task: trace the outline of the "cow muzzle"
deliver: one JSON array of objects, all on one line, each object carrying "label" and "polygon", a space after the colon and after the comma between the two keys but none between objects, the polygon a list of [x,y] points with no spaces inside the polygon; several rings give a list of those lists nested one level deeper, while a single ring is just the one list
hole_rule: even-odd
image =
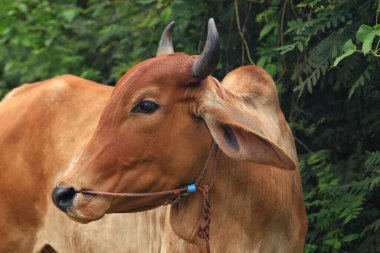
[{"label": "cow muzzle", "polygon": [[56,207],[60,209],[62,211],[66,213],[72,205],[76,192],[74,188],[72,187],[68,187],[56,186],[52,192],[52,200]]}]

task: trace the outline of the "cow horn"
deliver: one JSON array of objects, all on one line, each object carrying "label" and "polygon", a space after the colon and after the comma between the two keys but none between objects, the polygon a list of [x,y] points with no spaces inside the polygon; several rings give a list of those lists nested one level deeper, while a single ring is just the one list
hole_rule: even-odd
[{"label": "cow horn", "polygon": [[219,37],[218,32],[215,25],[214,19],[210,18],[208,22],[208,31],[206,43],[202,53],[199,58],[197,58],[192,67],[192,74],[199,79],[203,79],[207,77],[210,73],[214,71],[219,61],[220,57],[220,50]]},{"label": "cow horn", "polygon": [[173,21],[169,23],[162,34],[159,44],[156,54],[156,56],[159,56],[165,54],[169,54],[174,53],[174,50],[172,40],[172,30],[174,29],[175,23],[174,21]]}]

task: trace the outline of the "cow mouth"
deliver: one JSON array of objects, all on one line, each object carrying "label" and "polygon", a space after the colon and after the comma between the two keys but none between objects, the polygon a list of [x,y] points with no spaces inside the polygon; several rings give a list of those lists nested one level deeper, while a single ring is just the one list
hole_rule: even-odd
[{"label": "cow mouth", "polygon": [[82,224],[87,224],[91,222],[96,221],[104,217],[104,214],[98,217],[93,217],[89,218],[89,217],[78,216],[78,215],[71,212],[68,212],[67,215],[69,218],[76,222],[78,222]]},{"label": "cow mouth", "polygon": [[162,205],[158,204],[154,204],[152,205],[147,205],[143,207],[132,208],[128,209],[118,210],[117,209],[113,210],[106,210],[108,211],[103,214],[98,216],[90,216],[92,217],[82,215],[80,211],[81,210],[74,209],[76,210],[71,210],[66,213],[67,216],[74,221],[83,224],[88,224],[88,223],[102,219],[105,215],[105,214],[120,213],[133,213],[147,211],[156,208]]},{"label": "cow mouth", "polygon": [[86,194],[82,194],[78,191],[71,207],[68,209],[66,213],[68,217],[77,222],[85,224],[94,221],[101,219],[105,215],[109,208],[111,203],[110,199],[106,197]]}]

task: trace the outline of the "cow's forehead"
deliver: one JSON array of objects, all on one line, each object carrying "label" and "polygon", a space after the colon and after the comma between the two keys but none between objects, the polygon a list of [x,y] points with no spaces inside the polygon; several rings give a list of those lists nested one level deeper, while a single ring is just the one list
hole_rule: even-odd
[{"label": "cow's forehead", "polygon": [[182,53],[175,53],[175,54],[159,56],[145,61],[138,64],[131,69],[120,78],[115,89],[115,94],[120,92],[124,93],[128,91],[131,92],[137,89],[142,85],[146,86],[148,84],[162,86],[160,85],[170,86],[183,84],[188,82],[195,77],[191,77],[191,64],[193,60],[193,57]]},{"label": "cow's forehead", "polygon": [[191,68],[194,57],[181,53],[175,53],[170,55],[165,55],[149,59],[136,65],[121,77],[116,86],[102,114],[101,123],[109,124],[109,122],[118,122],[114,119],[119,118],[123,115],[124,107],[131,104],[142,93],[147,90],[152,91],[156,91],[160,90],[159,94],[168,92],[172,95],[183,85],[193,82],[197,79],[191,75]]}]

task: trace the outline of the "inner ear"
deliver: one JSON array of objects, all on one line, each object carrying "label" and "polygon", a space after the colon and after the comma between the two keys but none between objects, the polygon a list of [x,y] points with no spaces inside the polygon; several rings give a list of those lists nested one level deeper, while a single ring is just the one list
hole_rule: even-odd
[{"label": "inner ear", "polygon": [[229,126],[225,125],[222,125],[222,128],[224,132],[224,138],[227,144],[233,149],[237,152],[239,152],[240,148],[240,146],[237,139],[232,130]]}]

